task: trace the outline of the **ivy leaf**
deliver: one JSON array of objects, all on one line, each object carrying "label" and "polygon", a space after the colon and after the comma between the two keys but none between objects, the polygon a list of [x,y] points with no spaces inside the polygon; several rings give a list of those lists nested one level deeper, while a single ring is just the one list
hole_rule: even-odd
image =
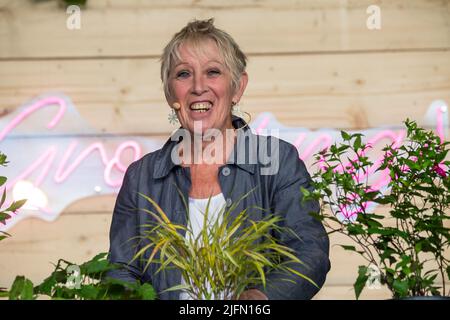
[{"label": "ivy leaf", "polygon": [[368,279],[368,270],[367,266],[359,266],[358,269],[358,276],[353,286],[354,286],[354,288],[356,299],[359,299],[359,297],[361,293],[365,286]]}]

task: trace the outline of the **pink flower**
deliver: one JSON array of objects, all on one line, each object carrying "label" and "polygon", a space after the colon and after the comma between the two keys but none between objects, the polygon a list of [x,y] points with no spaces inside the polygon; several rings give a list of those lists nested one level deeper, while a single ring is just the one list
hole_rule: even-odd
[{"label": "pink flower", "polygon": [[438,164],[433,166],[433,170],[439,175],[444,178],[447,177],[447,174],[445,170],[441,164]]}]

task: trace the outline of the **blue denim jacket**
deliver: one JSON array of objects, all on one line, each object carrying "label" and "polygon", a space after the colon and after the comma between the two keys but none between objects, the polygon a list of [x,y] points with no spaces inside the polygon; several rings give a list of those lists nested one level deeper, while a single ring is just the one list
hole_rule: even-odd
[{"label": "blue denim jacket", "polygon": [[[295,231],[298,237],[288,234],[278,235],[283,244],[295,249],[298,257],[306,266],[296,265],[295,269],[305,274],[321,287],[330,268],[329,253],[329,239],[322,224],[310,216],[308,212],[318,212],[319,204],[313,201],[302,204],[300,187],[311,190],[309,174],[295,147],[287,142],[274,137],[258,138],[257,149],[268,148],[271,155],[276,154],[269,169],[267,161],[263,163],[249,159],[245,161],[238,160],[239,154],[248,151],[249,143],[236,143],[227,163],[219,168],[219,183],[228,206],[237,203],[243,195],[252,190],[247,196],[239,202],[233,213],[237,214],[246,208],[260,207],[268,210],[249,210],[249,215],[252,220],[262,219],[267,211],[281,216],[285,226]],[[180,166],[172,161],[171,154],[177,140],[169,139],[162,148],[146,155],[129,166],[116,201],[110,231],[110,242],[109,261],[122,264],[127,268],[110,272],[109,276],[123,280],[133,282],[137,279],[143,282],[150,282],[158,293],[160,299],[179,299],[180,291],[161,292],[181,283],[181,273],[177,268],[156,273],[158,265],[152,263],[145,271],[143,263],[137,260],[130,264],[134,254],[146,243],[139,243],[131,238],[141,235],[143,224],[148,223],[149,215],[140,209],[153,209],[147,200],[137,193],[141,193],[155,200],[174,223],[187,225],[186,207],[181,196],[187,201],[191,184],[189,168]],[[267,295],[269,299],[310,299],[320,290],[307,281],[295,275],[290,276],[292,281],[286,281],[286,276],[268,273],[266,287],[256,287]],[[233,125],[239,134],[256,137],[241,118],[233,116]],[[276,142],[275,147],[268,147],[268,140]],[[276,169],[273,174],[267,174],[268,170]]]}]

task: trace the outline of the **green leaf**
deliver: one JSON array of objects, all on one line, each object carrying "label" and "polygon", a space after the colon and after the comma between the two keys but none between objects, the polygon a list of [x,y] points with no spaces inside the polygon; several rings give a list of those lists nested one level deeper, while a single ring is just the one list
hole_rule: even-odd
[{"label": "green leaf", "polygon": [[80,288],[79,293],[80,291],[80,296],[85,299],[92,300],[96,299],[99,292],[99,288],[98,288],[93,285],[84,285]]},{"label": "green leaf", "polygon": [[354,251],[355,253],[356,249],[355,246],[345,245],[338,245],[340,246],[345,250],[350,251]]},{"label": "green leaf", "polygon": [[354,235],[365,234],[366,232],[362,227],[361,225],[355,224],[348,224],[347,226],[347,230],[350,235]]},{"label": "green leaf", "polygon": [[0,186],[4,185],[6,183],[7,179],[8,178],[4,176],[0,176]]},{"label": "green leaf", "polygon": [[348,133],[344,131],[341,131],[341,136],[344,141],[349,141],[351,139],[351,135]]},{"label": "green leaf", "polygon": [[5,221],[5,220],[9,219],[11,216],[5,212],[4,211],[0,211],[0,223],[3,223],[4,225]]},{"label": "green leaf", "polygon": [[26,203],[27,199],[23,199],[21,200],[20,200],[13,202],[10,206],[6,211],[10,211],[13,212],[17,210],[21,207]]},{"label": "green leaf", "polygon": [[17,276],[14,281],[10,291],[9,292],[9,299],[12,300],[30,300],[34,299],[33,290],[33,283],[28,279],[23,276]]},{"label": "green leaf", "polygon": [[362,146],[361,135],[358,135],[355,140],[353,144],[353,148],[356,150],[359,150],[361,147]]},{"label": "green leaf", "polygon": [[6,199],[6,187],[3,192],[2,197],[0,203],[0,207],[2,207]]},{"label": "green leaf", "polygon": [[9,296],[9,292],[5,289],[7,288],[0,288],[0,298],[8,298]]},{"label": "green leaf", "polygon": [[138,291],[141,296],[143,300],[154,300],[156,297],[156,292],[152,285],[151,285],[148,283],[144,283],[139,289]]},{"label": "green leaf", "polygon": [[400,297],[404,297],[408,295],[408,282],[407,280],[401,281],[397,279],[393,281],[393,288],[398,295]]},{"label": "green leaf", "polygon": [[51,296],[53,286],[56,285],[57,281],[56,281],[54,276],[52,275],[47,278],[39,285],[36,288],[37,293],[46,295]]},{"label": "green leaf", "polygon": [[379,234],[384,236],[388,236],[392,235],[396,233],[396,230],[386,229],[375,227],[371,227],[367,230],[369,234]]},{"label": "green leaf", "polygon": [[358,269],[358,276],[353,286],[354,286],[354,288],[356,299],[359,299],[359,297],[361,293],[365,286],[369,276],[368,275],[368,267],[366,266],[359,266]]}]

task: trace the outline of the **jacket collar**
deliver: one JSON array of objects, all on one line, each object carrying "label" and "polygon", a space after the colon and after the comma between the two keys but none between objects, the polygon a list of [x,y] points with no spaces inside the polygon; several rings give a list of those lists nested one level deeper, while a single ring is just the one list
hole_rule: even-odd
[{"label": "jacket collar", "polygon": [[[171,156],[172,150],[178,143],[182,141],[182,136],[177,132],[183,129],[180,127],[172,133],[170,138],[166,141],[164,145],[161,149],[157,156],[154,167],[153,174],[154,179],[162,178],[168,175],[169,173],[174,167],[179,165],[173,162]],[[247,164],[249,163],[238,164],[236,160],[237,158],[237,149],[241,149],[241,147],[246,147],[244,141],[244,146],[234,146],[231,155],[227,162],[229,164],[233,164],[238,166],[242,169],[254,175],[256,164]],[[250,129],[247,123],[241,118],[233,115],[232,118],[232,124],[235,129],[243,128],[241,130],[237,130],[237,135],[242,134],[243,130],[247,134],[253,134]],[[171,138],[174,137],[181,137],[178,140]],[[238,142],[243,140],[237,139]]]}]

